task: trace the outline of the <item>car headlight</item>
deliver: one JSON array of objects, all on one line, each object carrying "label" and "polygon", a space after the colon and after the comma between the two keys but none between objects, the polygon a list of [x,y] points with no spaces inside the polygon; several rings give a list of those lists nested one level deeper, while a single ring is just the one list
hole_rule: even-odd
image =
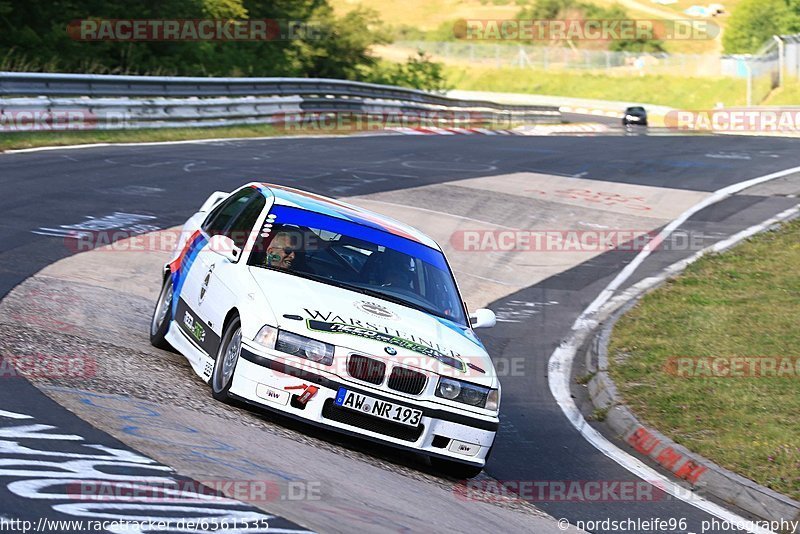
[{"label": "car headlight", "polygon": [[485,408],[489,410],[498,411],[500,403],[500,388],[490,390],[486,403]]},{"label": "car headlight", "polygon": [[278,333],[275,349],[288,354],[305,358],[309,360],[327,365],[331,365],[333,361],[334,346],[323,342],[281,330]]},{"label": "car headlight", "polygon": [[440,377],[435,393],[436,396],[450,400],[478,407],[496,411],[499,406],[499,392],[498,390],[448,378]]},{"label": "car headlight", "polygon": [[278,329],[268,325],[266,325],[261,328],[257,334],[254,339],[255,342],[264,347],[270,349],[274,349],[276,344]]},{"label": "car headlight", "polygon": [[436,395],[445,398],[449,400],[453,400],[457,398],[461,392],[461,384],[457,381],[440,378],[439,384],[437,388]]}]

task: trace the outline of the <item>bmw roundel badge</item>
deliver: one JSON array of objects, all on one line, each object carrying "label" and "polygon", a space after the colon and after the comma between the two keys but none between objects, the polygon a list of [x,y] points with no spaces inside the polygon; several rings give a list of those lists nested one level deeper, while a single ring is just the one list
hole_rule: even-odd
[{"label": "bmw roundel badge", "polygon": [[384,349],[386,353],[392,356],[397,355],[397,350],[390,346],[386,346],[385,349]]}]

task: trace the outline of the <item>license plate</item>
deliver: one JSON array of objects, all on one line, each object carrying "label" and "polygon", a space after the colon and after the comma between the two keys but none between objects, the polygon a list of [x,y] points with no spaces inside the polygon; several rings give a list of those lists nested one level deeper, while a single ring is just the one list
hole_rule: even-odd
[{"label": "license plate", "polygon": [[376,399],[369,396],[354,392],[343,388],[339,388],[334,403],[338,406],[360,412],[389,421],[402,424],[413,427],[417,427],[421,421],[422,411],[386,401]]}]

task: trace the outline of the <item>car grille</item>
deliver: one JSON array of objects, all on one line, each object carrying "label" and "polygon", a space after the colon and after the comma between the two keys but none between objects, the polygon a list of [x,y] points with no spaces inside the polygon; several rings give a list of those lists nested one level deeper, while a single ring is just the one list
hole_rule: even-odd
[{"label": "car grille", "polygon": [[348,372],[353,378],[374,384],[382,384],[386,370],[386,364],[381,361],[359,355],[351,355],[348,364]]},{"label": "car grille", "polygon": [[419,395],[425,387],[427,379],[426,375],[412,370],[400,367],[394,367],[388,379],[388,387],[394,390],[413,395]]},{"label": "car grille", "polygon": [[333,399],[327,399],[323,405],[322,414],[324,418],[372,432],[384,435],[398,439],[411,442],[416,442],[424,431],[424,426],[412,427],[384,420],[358,412],[337,406],[333,403]]}]

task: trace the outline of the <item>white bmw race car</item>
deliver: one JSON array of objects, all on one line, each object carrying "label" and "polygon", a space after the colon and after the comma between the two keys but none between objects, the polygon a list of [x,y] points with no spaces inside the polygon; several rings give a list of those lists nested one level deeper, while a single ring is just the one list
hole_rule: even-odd
[{"label": "white bmw race car", "polygon": [[215,192],[185,224],[171,262],[164,266],[162,287],[151,322],[151,341],[156,347],[177,349],[210,386],[215,399],[240,401],[329,428],[426,454],[438,468],[456,477],[476,476],[486,463],[499,423],[500,386],[491,359],[472,329],[495,325],[495,315],[488,309],[478,309],[470,317],[443,252],[432,239],[409,226],[340,201],[281,186],[253,182],[231,193]]}]

